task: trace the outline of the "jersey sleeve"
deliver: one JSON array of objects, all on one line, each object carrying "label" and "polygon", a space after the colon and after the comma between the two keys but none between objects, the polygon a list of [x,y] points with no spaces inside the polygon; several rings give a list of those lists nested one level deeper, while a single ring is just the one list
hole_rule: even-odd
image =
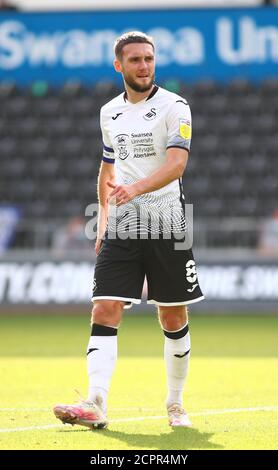
[{"label": "jersey sleeve", "polygon": [[167,149],[173,147],[185,149],[189,151],[190,147],[192,131],[192,126],[191,113],[190,108],[186,100],[182,99],[177,99],[177,101],[172,104],[167,115],[166,119],[167,131]]},{"label": "jersey sleeve", "polygon": [[112,165],[115,161],[114,150],[109,138],[109,137],[105,124],[105,117],[102,109],[101,108],[100,117],[100,123],[102,135],[103,145],[103,155],[102,160],[107,163],[112,163]]}]

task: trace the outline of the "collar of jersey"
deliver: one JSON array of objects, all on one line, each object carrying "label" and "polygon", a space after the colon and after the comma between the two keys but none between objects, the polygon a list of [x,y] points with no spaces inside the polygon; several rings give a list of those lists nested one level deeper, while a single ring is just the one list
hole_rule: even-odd
[{"label": "collar of jersey", "polygon": [[137,105],[141,103],[143,103],[151,99],[157,92],[159,88],[157,85],[154,85],[154,86],[151,92],[147,97],[140,101],[136,103],[132,103],[127,100],[127,95],[126,90],[123,95],[123,96],[125,103],[132,105]]}]

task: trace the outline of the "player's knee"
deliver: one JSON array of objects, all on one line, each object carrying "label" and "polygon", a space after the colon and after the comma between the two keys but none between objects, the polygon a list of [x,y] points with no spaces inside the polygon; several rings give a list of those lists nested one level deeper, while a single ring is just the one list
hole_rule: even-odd
[{"label": "player's knee", "polygon": [[162,328],[169,331],[174,331],[182,328],[188,321],[188,312],[186,306],[182,306],[178,307],[159,307],[158,313],[159,315],[159,320]]},{"label": "player's knee", "polygon": [[93,306],[91,320],[91,324],[95,323],[106,326],[118,327],[120,323],[122,315],[123,306],[123,302],[115,301],[96,301]]}]

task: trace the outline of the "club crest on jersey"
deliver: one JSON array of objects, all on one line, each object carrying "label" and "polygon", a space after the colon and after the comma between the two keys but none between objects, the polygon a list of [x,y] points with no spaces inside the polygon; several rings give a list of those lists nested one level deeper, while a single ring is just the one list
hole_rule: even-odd
[{"label": "club crest on jersey", "polygon": [[153,120],[156,116],[157,115],[156,110],[155,108],[151,108],[151,110],[146,113],[143,117],[144,119],[148,121]]},{"label": "club crest on jersey", "polygon": [[189,121],[185,119],[180,119],[179,122],[179,132],[181,137],[185,139],[190,139],[191,137],[191,128],[190,121]]},{"label": "club crest on jersey", "polygon": [[129,136],[126,134],[120,134],[115,137],[116,142],[116,146],[118,149],[118,155],[121,160],[125,160],[129,155],[130,154],[129,147],[130,143],[129,142]]}]

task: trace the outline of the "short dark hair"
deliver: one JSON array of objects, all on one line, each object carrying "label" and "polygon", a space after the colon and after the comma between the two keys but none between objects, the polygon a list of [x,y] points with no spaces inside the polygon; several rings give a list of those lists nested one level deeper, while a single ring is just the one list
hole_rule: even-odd
[{"label": "short dark hair", "polygon": [[139,31],[132,31],[123,34],[115,40],[114,49],[115,55],[118,59],[122,60],[122,51],[125,45],[133,43],[145,43],[149,44],[153,47],[153,51],[155,49],[154,44],[153,38]]}]

